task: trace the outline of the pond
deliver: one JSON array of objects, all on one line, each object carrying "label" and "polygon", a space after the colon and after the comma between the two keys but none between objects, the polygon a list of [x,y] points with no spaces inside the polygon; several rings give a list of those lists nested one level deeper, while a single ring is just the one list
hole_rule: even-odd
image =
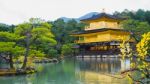
[{"label": "pond", "polygon": [[127,58],[125,61],[125,62],[118,58],[75,58],[73,59],[66,59],[59,63],[55,64],[51,63],[44,64],[36,64],[37,69],[38,67],[38,72],[33,74],[24,75],[16,76],[10,76],[0,77],[0,84],[128,84],[128,79],[124,78],[119,78],[121,77],[120,72],[126,69],[130,68],[130,62]]}]

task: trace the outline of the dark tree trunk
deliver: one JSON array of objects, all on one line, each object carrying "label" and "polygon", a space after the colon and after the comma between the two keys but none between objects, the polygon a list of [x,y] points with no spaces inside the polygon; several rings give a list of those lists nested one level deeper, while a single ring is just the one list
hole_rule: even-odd
[{"label": "dark tree trunk", "polygon": [[27,62],[27,58],[29,54],[29,50],[30,40],[30,33],[27,33],[26,37],[27,35],[26,40],[26,49],[25,53],[24,60],[22,67],[22,69],[25,69],[26,67]]},{"label": "dark tree trunk", "polygon": [[13,63],[13,59],[11,54],[9,54],[9,60],[10,68],[13,69],[14,68]]}]

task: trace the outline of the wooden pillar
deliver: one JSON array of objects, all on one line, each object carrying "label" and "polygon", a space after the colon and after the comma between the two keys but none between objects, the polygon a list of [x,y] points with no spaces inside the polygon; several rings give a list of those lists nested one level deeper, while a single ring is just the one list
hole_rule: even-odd
[{"label": "wooden pillar", "polygon": [[102,54],[100,56],[102,59]]},{"label": "wooden pillar", "polygon": [[84,50],[82,50],[82,59],[84,56]]}]

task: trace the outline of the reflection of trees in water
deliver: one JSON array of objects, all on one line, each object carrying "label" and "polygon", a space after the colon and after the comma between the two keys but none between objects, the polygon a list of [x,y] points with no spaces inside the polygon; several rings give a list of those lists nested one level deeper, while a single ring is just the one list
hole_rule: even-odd
[{"label": "reflection of trees in water", "polygon": [[128,84],[128,81],[126,79],[122,79],[122,78],[123,77],[116,73],[119,73],[122,67],[125,67],[121,65],[123,64],[124,66],[124,62],[123,62],[118,58],[96,58],[98,59],[94,58],[79,58],[77,59],[79,63],[78,62],[78,67],[80,71],[77,72],[76,75],[78,79],[79,80],[84,84],[91,84],[89,83],[94,84]]},{"label": "reflection of trees in water", "polygon": [[96,58],[98,59],[94,58],[82,58],[84,59],[80,58],[76,60],[79,60],[79,66],[81,71],[91,71],[95,72],[110,73],[115,73],[120,71],[122,67],[123,68],[125,67],[120,63],[124,63],[118,58]]}]

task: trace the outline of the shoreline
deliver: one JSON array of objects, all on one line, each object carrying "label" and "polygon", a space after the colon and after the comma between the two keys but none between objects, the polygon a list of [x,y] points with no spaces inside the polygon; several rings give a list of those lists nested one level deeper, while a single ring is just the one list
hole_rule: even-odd
[{"label": "shoreline", "polygon": [[[12,76],[21,75],[25,75],[34,73],[38,72],[35,68],[29,67],[25,68],[27,69],[19,69],[21,68],[17,69],[13,69],[5,68],[0,68],[0,76]],[[59,61],[59,59],[53,58],[52,59],[48,58],[43,58],[45,59],[37,59],[33,60],[32,64],[33,63],[37,64],[40,63],[58,63]],[[15,61],[17,62],[14,62],[14,64],[20,64],[23,62],[19,61]],[[7,63],[6,62],[6,64],[7,64]]]},{"label": "shoreline", "polygon": [[12,69],[0,69],[0,76],[12,76],[21,75],[25,75],[35,73],[38,71],[33,68],[28,69],[30,68],[27,69],[16,69],[18,70]]}]

